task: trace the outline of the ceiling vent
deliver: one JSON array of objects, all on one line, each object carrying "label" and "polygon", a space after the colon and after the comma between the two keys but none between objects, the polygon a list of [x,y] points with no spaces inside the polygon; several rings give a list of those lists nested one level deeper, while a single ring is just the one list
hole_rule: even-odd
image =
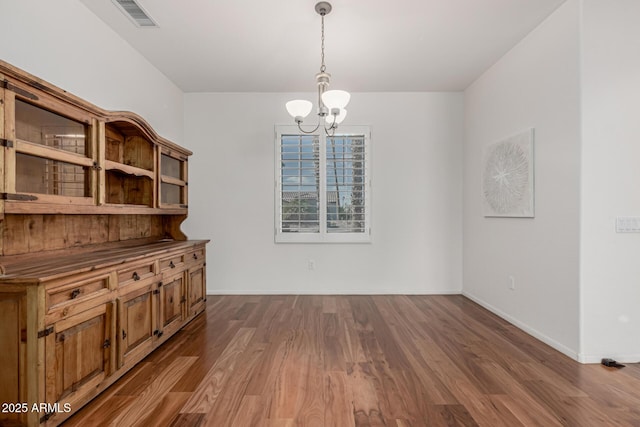
[{"label": "ceiling vent", "polygon": [[121,11],[137,26],[143,28],[157,28],[158,26],[155,22],[142,8],[136,1],[132,0],[112,0],[114,4],[118,6]]}]

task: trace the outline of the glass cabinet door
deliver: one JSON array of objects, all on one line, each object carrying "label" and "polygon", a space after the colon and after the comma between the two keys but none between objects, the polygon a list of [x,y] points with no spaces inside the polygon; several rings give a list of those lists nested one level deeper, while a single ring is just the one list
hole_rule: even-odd
[{"label": "glass cabinet door", "polygon": [[162,152],[160,162],[160,207],[186,207],[187,201],[187,164],[186,159],[176,154],[166,152]]},{"label": "glass cabinet door", "polygon": [[16,192],[21,193],[33,193],[74,197],[91,197],[90,190],[89,179],[90,175],[88,167],[41,157],[20,153],[16,153]]},{"label": "glass cabinet door", "polygon": [[15,130],[16,134],[15,151],[15,192],[22,193],[80,198],[90,198],[92,194],[91,184],[92,180],[91,168],[94,162],[91,156],[89,136],[90,125],[80,121],[63,116],[16,98],[15,103]]}]

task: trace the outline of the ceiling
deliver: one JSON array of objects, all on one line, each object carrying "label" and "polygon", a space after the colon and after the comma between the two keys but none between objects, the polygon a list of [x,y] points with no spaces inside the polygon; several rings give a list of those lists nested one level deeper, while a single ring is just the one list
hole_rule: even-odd
[{"label": "ceiling", "polygon": [[[354,92],[395,91],[457,91],[465,88],[562,4],[566,0],[396,0],[389,2],[378,0],[332,0],[333,11],[325,17],[325,60],[328,72],[332,74],[332,89],[342,88]],[[238,0],[137,0],[139,4],[158,24],[159,28],[137,28],[111,0],[81,0],[86,6],[185,92],[309,92],[315,90],[315,76],[320,66],[320,17],[314,10],[316,0],[280,0],[276,1]]]}]

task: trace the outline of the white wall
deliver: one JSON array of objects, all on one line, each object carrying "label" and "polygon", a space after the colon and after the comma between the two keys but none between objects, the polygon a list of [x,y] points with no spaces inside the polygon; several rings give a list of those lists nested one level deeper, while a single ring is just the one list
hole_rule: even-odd
[{"label": "white wall", "polygon": [[[576,359],[579,349],[579,219],[580,164],[579,5],[578,0],[569,0],[468,88],[465,93],[464,198],[464,294],[511,321],[530,333]],[[483,218],[480,179],[483,147],[529,128],[535,128],[535,218]],[[508,276],[515,277],[515,291],[508,288]]]},{"label": "white wall", "polygon": [[582,216],[582,228],[581,261],[583,326],[581,359],[588,362],[597,362],[602,357],[613,357],[621,361],[634,362],[640,361],[640,234],[621,234],[615,232],[615,216],[640,216],[640,124],[638,102],[640,98],[640,3],[636,0],[621,0],[609,1],[585,0],[583,8],[583,81]]},{"label": "white wall", "polygon": [[[640,200],[635,189],[640,179],[637,108],[640,97],[640,29],[634,17],[640,16],[638,0],[569,0],[462,94],[406,93],[355,93],[347,122],[373,126],[373,243],[368,245],[302,245],[273,243],[273,125],[291,123],[282,106],[292,94],[185,94],[77,0],[0,0],[0,58],[103,108],[134,111],[142,116],[162,135],[197,152],[191,162],[191,214],[183,229],[193,238],[211,238],[208,274],[209,293],[444,293],[461,291],[464,272],[464,293],[574,358],[593,363],[607,355],[627,362],[640,360],[640,334],[639,234],[616,234],[615,216],[640,216]],[[530,127],[536,130],[536,217],[532,219],[498,219],[482,217],[479,179],[483,146]],[[508,291],[508,275],[516,278],[516,291]],[[316,261],[316,271],[306,269],[309,259]]]},{"label": "white wall", "polygon": [[[348,124],[372,126],[372,218],[373,244],[274,244],[274,125],[291,123],[283,104],[297,94],[242,93],[185,94],[185,141],[197,153],[190,162],[190,216],[183,228],[189,237],[213,239],[208,249],[207,276],[209,293],[448,293],[461,291],[462,133],[463,98],[461,93],[354,93],[349,108]],[[315,260],[316,270],[308,270],[308,260]]]},{"label": "white wall", "polygon": [[139,114],[161,135],[178,143],[183,141],[183,94],[178,88],[77,0],[0,0],[0,14],[2,21],[0,28],[0,59],[20,68],[100,107],[109,110],[127,110]]}]

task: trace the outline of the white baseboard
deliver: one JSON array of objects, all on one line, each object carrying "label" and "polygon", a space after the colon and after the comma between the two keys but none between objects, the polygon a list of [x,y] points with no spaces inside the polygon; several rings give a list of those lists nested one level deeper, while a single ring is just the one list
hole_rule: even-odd
[{"label": "white baseboard", "polygon": [[640,355],[637,354],[635,355],[611,354],[598,356],[594,355],[589,355],[579,354],[578,359],[580,363],[588,364],[601,363],[602,358],[610,358],[615,360],[620,363],[640,363]]},{"label": "white baseboard", "polygon": [[473,301],[517,327],[537,339],[569,357],[581,363],[590,363],[581,361],[577,352],[556,341],[535,329],[513,317],[507,314],[481,299],[469,293],[463,291],[461,294]]},{"label": "white baseboard", "polygon": [[409,291],[409,292],[396,289],[378,290],[372,291],[342,289],[338,290],[326,290],[321,292],[317,290],[273,290],[273,289],[266,291],[262,289],[258,290],[242,289],[207,289],[207,295],[459,295],[463,292],[459,290],[437,290],[421,292]]}]

